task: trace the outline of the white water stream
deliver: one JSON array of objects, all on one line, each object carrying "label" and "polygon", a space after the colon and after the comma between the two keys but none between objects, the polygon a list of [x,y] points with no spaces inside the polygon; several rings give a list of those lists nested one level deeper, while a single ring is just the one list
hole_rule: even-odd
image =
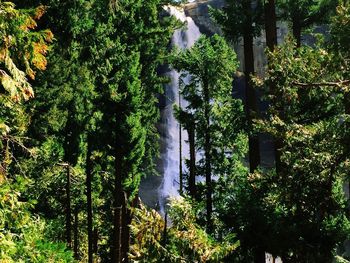
[{"label": "white water stream", "polygon": [[[165,88],[166,106],[162,113],[162,118],[166,126],[166,150],[162,157],[163,162],[164,172],[162,183],[159,189],[159,202],[160,210],[163,214],[164,212],[166,201],[169,197],[174,197],[179,196],[179,180],[180,154],[179,150],[180,140],[180,125],[174,116],[174,112],[173,108],[174,104],[186,106],[186,101],[179,97],[179,77],[180,75],[176,70],[172,69],[167,75],[171,80],[171,83]],[[167,6],[165,8],[170,14],[186,24],[186,28],[182,29],[176,30],[172,38],[172,45],[182,49],[186,49],[191,47],[201,35],[199,29],[191,18],[186,16],[184,11],[181,7]],[[189,155],[189,147],[186,141],[187,139],[187,133],[183,130],[181,131],[182,151],[182,166],[184,169],[185,165],[184,161]]]}]

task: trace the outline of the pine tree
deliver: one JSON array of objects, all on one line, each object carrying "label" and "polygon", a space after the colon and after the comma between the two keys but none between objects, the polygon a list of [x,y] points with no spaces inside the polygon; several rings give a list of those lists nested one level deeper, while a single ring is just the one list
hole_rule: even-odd
[{"label": "pine tree", "polygon": [[[246,101],[246,111],[248,123],[252,128],[252,122],[255,114],[259,113],[258,105],[258,101],[256,92],[251,84],[251,75],[255,73],[254,59],[253,42],[254,37],[260,34],[262,23],[263,11],[263,7],[260,1],[241,0],[239,1],[227,1],[225,6],[222,11],[215,10],[211,11],[215,19],[219,24],[224,32],[226,37],[230,40],[236,41],[243,40],[244,54],[245,93]],[[249,155],[250,171],[254,172],[260,163],[260,149],[258,136],[252,132],[249,138]]]},{"label": "pine tree", "polygon": [[[196,139],[195,144],[195,149],[200,152],[203,152],[203,158],[199,161],[200,167],[196,168],[200,175],[205,177],[206,222],[208,231],[210,233],[214,232],[213,219],[213,201],[214,187],[213,176],[221,177],[230,172],[227,171],[231,159],[230,154],[234,154],[234,147],[237,136],[237,132],[232,132],[232,129],[237,129],[242,128],[240,103],[232,98],[232,87],[233,75],[237,67],[236,55],[220,36],[216,35],[210,38],[201,37],[192,48],[176,55],[173,62],[174,67],[191,75],[191,80],[189,84],[185,84],[181,92],[183,96],[190,104],[182,112],[179,108],[179,120],[183,122],[185,127],[195,124],[195,135]],[[190,114],[193,117],[191,123],[186,123],[181,116]],[[230,152],[227,157],[227,151]]]},{"label": "pine tree", "polygon": [[[253,130],[253,120],[259,113],[259,104],[256,92],[251,82],[251,76],[255,74],[254,57],[254,51],[253,47],[254,43],[254,37],[259,35],[262,27],[263,9],[262,1],[241,0],[237,1],[226,1],[226,6],[220,11],[213,12],[214,17],[223,30],[227,38],[234,41],[243,40],[244,58],[245,91],[245,109],[250,133],[249,138],[249,162],[250,172],[252,173],[257,169],[260,164],[260,147],[258,135]],[[265,253],[262,248],[258,247],[254,249],[256,250],[255,262],[265,262]]]},{"label": "pine tree", "polygon": [[111,9],[109,13],[103,12],[108,9],[104,1],[96,2],[96,20],[101,22],[94,32],[96,46],[92,48],[93,56],[97,58],[95,64],[98,74],[96,81],[100,96],[98,104],[103,115],[100,137],[104,139],[99,143],[106,145],[99,148],[114,159],[114,164],[106,163],[108,169],[112,169],[115,176],[111,184],[114,185],[113,198],[114,215],[109,214],[109,222],[113,222],[113,231],[110,231],[111,258],[112,262],[128,261],[127,255],[129,248],[129,240],[130,208],[137,197],[141,176],[145,176],[154,172],[155,159],[158,149],[156,142],[157,136],[155,125],[159,115],[157,107],[157,93],[161,91],[164,80],[157,75],[158,66],[165,59],[166,49],[175,26],[174,20],[165,16],[161,16],[163,3],[159,1],[125,1],[116,8]]},{"label": "pine tree", "polygon": [[[269,111],[270,120],[262,121],[260,126],[264,131],[272,133],[277,138],[283,142],[281,150],[281,158],[284,168],[282,173],[268,172],[255,175],[250,182],[257,193],[255,197],[260,196],[262,219],[267,230],[278,222],[278,226],[271,234],[276,243],[266,242],[268,250],[283,257],[283,262],[294,262],[304,260],[311,262],[317,262],[323,260],[331,261],[334,248],[346,238],[346,233],[349,223],[344,204],[345,198],[342,187],[345,178],[346,170],[347,149],[341,141],[346,140],[348,132],[346,121],[339,124],[339,119],[344,113],[344,95],[341,90],[336,88],[337,84],[332,85],[332,80],[342,71],[338,59],[328,50],[319,47],[315,48],[305,47],[295,51],[293,42],[287,41],[286,45],[278,48],[269,55],[270,63],[265,84],[275,83],[278,98],[284,99],[274,100]],[[288,66],[283,61],[291,61]],[[326,67],[327,74],[322,73]],[[280,109],[284,109],[282,116]],[[342,126],[341,132],[338,125]],[[288,240],[284,239],[289,236]]]},{"label": "pine tree", "polygon": [[302,31],[318,23],[324,23],[329,21],[330,16],[334,14],[338,1],[336,0],[283,0],[277,2],[278,6],[281,11],[281,17],[292,23],[292,31],[293,35],[296,40],[296,46],[299,47],[301,46],[301,41]]}]

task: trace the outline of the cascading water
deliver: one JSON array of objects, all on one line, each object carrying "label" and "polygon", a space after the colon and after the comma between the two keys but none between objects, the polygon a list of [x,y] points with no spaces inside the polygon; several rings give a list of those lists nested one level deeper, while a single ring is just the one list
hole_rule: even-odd
[{"label": "cascading water", "polygon": [[[166,106],[165,107],[161,114],[162,121],[166,127],[165,128],[165,150],[162,155],[163,167],[164,171],[162,183],[159,189],[159,201],[160,210],[163,214],[166,201],[169,197],[174,197],[178,196],[180,167],[180,125],[174,116],[173,105],[175,104],[185,106],[186,104],[179,95],[179,78],[180,74],[176,71],[172,69],[166,74],[171,80],[170,84],[166,86],[165,91]],[[171,6],[167,6],[166,8],[169,14],[186,23],[186,28],[182,29],[176,30],[172,38],[172,45],[184,49],[191,47],[201,35],[199,29],[191,18],[186,16],[184,11],[182,8]],[[182,156],[183,168],[184,166],[184,159],[189,156],[189,149],[188,145],[185,141],[187,140],[187,133],[181,130]]]},{"label": "cascading water", "polygon": [[[187,103],[179,95],[179,73],[173,69],[169,69],[165,74],[171,80],[169,84],[165,86],[164,98],[162,98],[161,107],[161,120],[159,124],[159,128],[161,135],[161,163],[159,167],[163,175],[161,183],[158,181],[161,177],[154,177],[146,178],[141,185],[140,190],[140,195],[145,203],[150,206],[159,210],[164,215],[165,206],[168,198],[179,196],[180,152],[180,126],[174,116],[174,112],[173,108],[174,104],[181,104],[184,108]],[[184,10],[181,7],[167,6],[165,8],[168,13],[183,22],[187,24],[186,29],[180,29],[175,32],[172,38],[172,46],[176,46],[182,49],[186,49],[191,47],[201,35],[199,29],[191,17],[187,17]],[[189,158],[189,147],[187,143],[187,132],[181,130],[182,156],[183,167],[185,167],[184,160]],[[270,263],[274,262],[278,263],[282,262],[280,258],[274,259],[271,255],[266,253],[266,262]],[[156,194],[154,185],[159,186]],[[184,82],[187,82],[190,77],[188,75]],[[187,1],[191,3],[196,1]]]}]

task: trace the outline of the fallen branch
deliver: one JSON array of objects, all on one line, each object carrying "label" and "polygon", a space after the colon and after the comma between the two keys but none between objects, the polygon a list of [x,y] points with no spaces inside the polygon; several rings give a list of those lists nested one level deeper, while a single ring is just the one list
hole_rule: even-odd
[{"label": "fallen branch", "polygon": [[297,86],[304,87],[311,87],[324,86],[341,87],[345,85],[346,85],[350,84],[350,80],[342,80],[344,81],[332,82],[326,82],[312,83],[308,83],[292,82],[292,84]]}]

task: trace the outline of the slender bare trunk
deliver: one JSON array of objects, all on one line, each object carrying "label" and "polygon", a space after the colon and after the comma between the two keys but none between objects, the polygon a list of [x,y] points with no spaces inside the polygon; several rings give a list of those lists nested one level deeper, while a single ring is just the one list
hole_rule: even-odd
[{"label": "slender bare trunk", "polygon": [[[266,39],[267,47],[268,47],[270,51],[274,51],[275,47],[276,45],[277,47],[277,28],[276,24],[277,22],[275,4],[275,0],[268,0],[265,4],[265,23]],[[281,139],[275,138],[274,140],[274,144],[276,172],[278,173],[280,172],[282,168],[281,157],[281,149],[283,144],[282,143]],[[274,83],[270,83],[270,94],[275,95],[276,95],[276,84]]]},{"label": "slender bare trunk", "polygon": [[277,28],[276,23],[277,19],[276,17],[275,0],[268,0],[265,4],[265,21],[266,41],[267,46],[271,52],[272,52],[277,44]]},{"label": "slender bare trunk", "polygon": [[73,250],[74,254],[74,257],[77,261],[79,258],[78,250],[79,248],[79,231],[78,233],[79,220],[78,216],[79,214],[79,210],[77,206],[75,206],[74,213],[74,231],[73,229],[74,237],[74,246]]},{"label": "slender bare trunk", "polygon": [[[246,87],[246,111],[249,128],[252,129],[253,112],[258,112],[258,106],[256,93],[254,88],[252,87],[250,79],[250,75],[254,73],[254,60],[253,39],[253,35],[252,20],[251,13],[252,15],[251,5],[250,1],[244,0],[244,9],[246,12],[246,23],[243,36],[244,48],[245,75]],[[249,137],[249,154],[250,172],[254,172],[260,163],[260,153],[259,140],[257,135],[251,134]]]},{"label": "slender bare trunk", "polygon": [[[344,99],[345,113],[349,115],[350,115],[350,95],[347,91],[344,95]],[[350,138],[347,138],[348,140],[349,141],[344,144],[348,146],[348,150],[347,148],[346,150],[350,151]],[[350,180],[349,182],[349,199],[350,197]]]},{"label": "slender bare trunk", "polygon": [[[182,159],[182,126],[180,122],[179,129],[179,191],[182,196],[183,193],[183,176]],[[180,90],[178,95],[179,103],[179,107],[181,111],[181,99]]]},{"label": "slender bare trunk", "polygon": [[212,204],[212,194],[213,190],[212,181],[211,154],[211,145],[210,122],[210,102],[209,85],[207,81],[204,81],[203,86],[204,92],[205,110],[204,108],[205,128],[205,140],[204,144],[205,166],[206,189],[206,208],[207,212],[206,216],[207,224],[207,230],[210,234],[213,230],[212,213],[213,209]]},{"label": "slender bare trunk", "polygon": [[265,252],[264,250],[260,248],[256,248],[254,256],[254,263],[266,263],[266,257]]},{"label": "slender bare trunk", "polygon": [[114,242],[113,247],[113,251],[112,262],[119,263],[121,262],[121,224],[122,226],[121,219],[121,212],[122,208],[119,206],[120,207],[115,207],[114,216],[114,225],[113,238]]},{"label": "slender bare trunk", "polygon": [[88,241],[88,263],[92,263],[93,261],[93,225],[92,198],[92,163],[91,159],[92,151],[92,147],[91,143],[92,143],[91,135],[89,133],[87,140],[87,146],[86,167],[86,184],[87,206],[87,219]]},{"label": "slender bare trunk", "polygon": [[[118,137],[116,134],[115,149],[115,171],[114,194],[114,224],[113,222],[114,227],[112,241],[113,239],[112,252],[112,262],[116,263],[120,263],[122,254],[121,248],[122,220],[123,201],[122,172],[122,153],[120,147],[119,140],[118,142]],[[115,117],[118,119],[118,116]]]},{"label": "slender bare trunk", "polygon": [[196,183],[195,179],[196,175],[196,164],[195,145],[195,127],[194,123],[192,124],[190,124],[188,130],[189,145],[190,151],[190,165],[188,182],[189,190],[189,195],[194,199],[196,196]]},{"label": "slender bare trunk", "polygon": [[66,167],[66,239],[67,245],[70,249],[72,246],[72,241],[71,230],[72,226],[71,209],[71,181],[70,168],[69,163]]},{"label": "slender bare trunk", "polygon": [[129,208],[128,207],[127,200],[127,196],[124,192],[124,199],[122,213],[122,221],[121,238],[122,236],[121,243],[121,262],[125,263],[129,262],[128,256],[130,245],[130,228],[129,226],[131,222],[131,212]]},{"label": "slender bare trunk", "polygon": [[292,22],[292,29],[293,35],[296,40],[297,44],[297,48],[301,47],[301,38],[302,26],[301,26],[299,21],[298,18],[294,18]]},{"label": "slender bare trunk", "polygon": [[167,212],[165,213],[164,222],[165,220],[164,225],[163,234],[162,243],[163,247],[165,247],[167,243],[167,228],[168,220],[168,216]]},{"label": "slender bare trunk", "polygon": [[[246,110],[247,118],[249,129],[253,130],[253,112],[258,113],[259,110],[256,92],[251,83],[251,74],[254,74],[255,70],[254,64],[253,33],[252,8],[250,0],[243,0],[243,7],[246,17],[246,23],[244,26],[243,40],[244,50],[244,55],[245,69],[244,69],[246,85]],[[250,172],[254,172],[260,163],[260,152],[259,139],[256,134],[252,133],[249,137],[249,156]],[[265,254],[262,248],[258,247],[255,251],[255,255],[254,260],[255,263],[265,263]]]}]

